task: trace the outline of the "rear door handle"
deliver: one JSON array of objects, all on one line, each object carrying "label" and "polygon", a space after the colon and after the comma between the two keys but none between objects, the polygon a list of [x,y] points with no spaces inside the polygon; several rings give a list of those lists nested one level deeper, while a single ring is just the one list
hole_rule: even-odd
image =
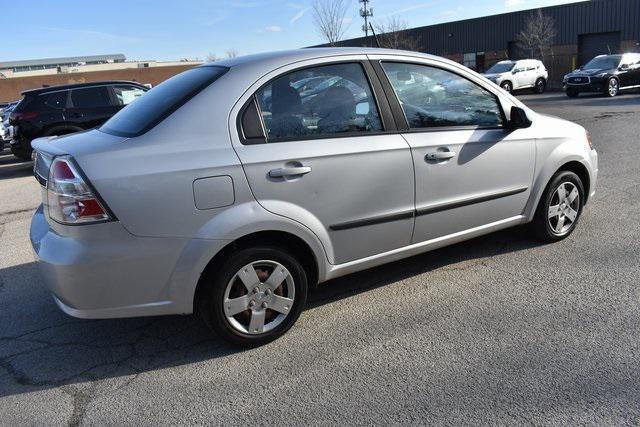
[{"label": "rear door handle", "polygon": [[438,151],[434,152],[431,152],[426,154],[425,159],[428,160],[447,160],[453,158],[456,154],[456,152],[450,151]]},{"label": "rear door handle", "polygon": [[273,169],[269,171],[269,176],[275,178],[285,177],[290,176],[303,175],[312,171],[311,167],[305,166],[298,167],[289,167]]}]

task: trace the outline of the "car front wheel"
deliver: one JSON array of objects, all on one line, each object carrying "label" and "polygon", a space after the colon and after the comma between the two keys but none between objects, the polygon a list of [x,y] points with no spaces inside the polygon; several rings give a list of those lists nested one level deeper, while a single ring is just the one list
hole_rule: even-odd
[{"label": "car front wheel", "polygon": [[619,83],[617,79],[612,77],[608,80],[605,91],[605,95],[609,97],[615,97],[619,92]]},{"label": "car front wheel", "polygon": [[531,227],[536,236],[542,241],[553,242],[564,239],[572,233],[575,228],[582,211],[584,203],[584,187],[580,178],[574,173],[570,171],[558,171],[551,180],[540,200]]},{"label": "car front wheel", "polygon": [[512,92],[513,88],[511,82],[506,81],[506,82],[501,83],[501,85],[502,89],[509,93]]},{"label": "car front wheel", "polygon": [[305,305],[307,294],[307,279],[305,271],[300,262],[286,250],[278,247],[263,246],[240,250],[221,262],[218,270],[214,267],[209,269],[202,284],[205,288],[201,296],[200,313],[208,326],[222,338],[234,344],[245,347],[251,347],[265,344],[276,339],[287,331],[296,321]]}]

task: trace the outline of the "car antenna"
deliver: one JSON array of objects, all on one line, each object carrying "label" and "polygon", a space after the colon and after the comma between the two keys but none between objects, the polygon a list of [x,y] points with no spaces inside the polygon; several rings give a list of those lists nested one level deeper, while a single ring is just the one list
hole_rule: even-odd
[{"label": "car antenna", "polygon": [[374,37],[374,38],[376,45],[377,48],[380,48],[380,44],[377,36],[371,22],[370,21],[369,26],[371,31]]}]

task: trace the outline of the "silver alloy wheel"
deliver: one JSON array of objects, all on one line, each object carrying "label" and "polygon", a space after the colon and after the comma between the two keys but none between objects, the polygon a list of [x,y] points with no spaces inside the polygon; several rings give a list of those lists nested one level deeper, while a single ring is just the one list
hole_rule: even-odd
[{"label": "silver alloy wheel", "polygon": [[271,331],[283,322],[291,310],[295,299],[295,287],[293,278],[288,269],[278,262],[270,260],[259,260],[248,264],[241,268],[228,283],[224,295],[223,307],[225,315],[231,326],[242,333],[256,335]]},{"label": "silver alloy wheel", "polygon": [[508,82],[504,82],[501,86],[505,91],[510,93],[512,91],[512,87],[510,83]]},{"label": "silver alloy wheel", "polygon": [[580,198],[578,188],[571,182],[567,181],[560,184],[553,194],[549,203],[548,212],[548,221],[552,231],[556,235],[561,236],[567,234],[573,227],[577,219],[580,205]]},{"label": "silver alloy wheel", "polygon": [[608,94],[611,96],[616,96],[619,90],[618,83],[617,79],[613,78],[612,77],[609,81],[608,88]]},{"label": "silver alloy wheel", "polygon": [[540,78],[537,82],[536,87],[536,91],[539,93],[543,93],[545,84],[543,80],[541,79]]}]

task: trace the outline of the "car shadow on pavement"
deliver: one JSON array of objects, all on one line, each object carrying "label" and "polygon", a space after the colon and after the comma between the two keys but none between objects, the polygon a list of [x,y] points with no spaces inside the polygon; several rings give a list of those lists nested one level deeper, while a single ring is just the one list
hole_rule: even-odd
[{"label": "car shadow on pavement", "polygon": [[3,151],[0,151],[0,180],[5,179],[24,177],[32,174],[33,162],[31,161],[24,161],[19,159],[12,155],[8,148]]},{"label": "car shadow on pavement", "polygon": [[[36,262],[0,269],[0,397],[107,379],[128,380],[142,373],[220,358],[243,351],[224,342],[211,334],[197,316],[170,316],[143,318],[104,320],[84,320],[71,318],[60,311],[41,282]],[[455,264],[472,262],[483,263],[487,257],[527,249],[539,244],[531,240],[523,228],[519,227],[497,233],[326,282],[309,294],[309,308],[320,306],[440,268],[447,268]]]}]

